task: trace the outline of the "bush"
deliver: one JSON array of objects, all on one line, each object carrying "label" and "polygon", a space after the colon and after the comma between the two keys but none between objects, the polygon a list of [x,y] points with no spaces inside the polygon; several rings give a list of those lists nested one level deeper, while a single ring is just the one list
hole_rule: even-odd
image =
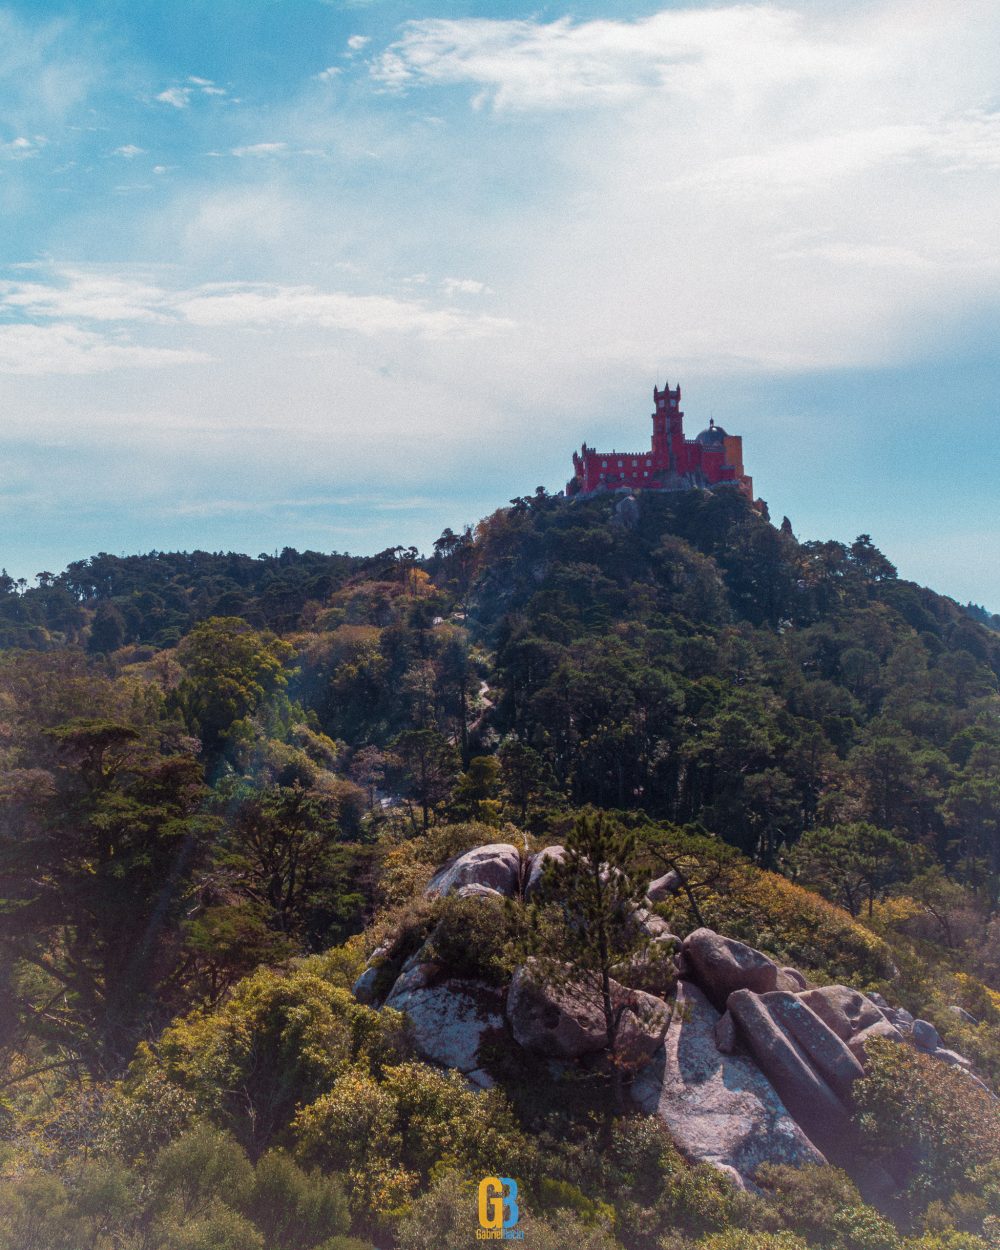
[{"label": "bush", "polygon": [[758,1223],[757,1200],[736,1188],[726,1176],[709,1165],[692,1166],[680,1156],[664,1125],[654,1117],[631,1116],[615,1122],[610,1151],[597,1156],[596,1163],[598,1171],[597,1184],[617,1207],[619,1236],[628,1244],[649,1245],[650,1239],[672,1230],[692,1236],[733,1226],[752,1227]]},{"label": "bush", "polygon": [[234,1132],[254,1156],[286,1129],[298,1107],[329,1089],[340,1074],[356,1061],[377,1070],[400,1059],[405,1052],[403,1018],[394,1011],[375,1012],[356,1003],[348,990],[333,986],[306,968],[284,974],[263,968],[239,983],[223,1005],[210,1012],[196,1012],[172,1024],[163,1034],[156,1049],[141,1047],[120,1093],[139,1104],[138,1119],[151,1094],[153,1115],[160,1116],[162,1104],[173,1105],[164,1090],[167,1085],[191,1097],[198,1111]]},{"label": "bush", "polygon": [[524,909],[505,900],[486,897],[457,898],[447,896],[438,906],[436,922],[428,940],[427,953],[429,959],[443,963],[451,976],[480,980],[499,986],[506,984],[513,970],[509,950],[524,928]]},{"label": "bush", "polygon": [[352,1211],[377,1228],[401,1210],[418,1187],[449,1168],[457,1168],[467,1175],[482,1176],[515,1169],[519,1175],[532,1157],[530,1145],[519,1132],[503,1095],[495,1090],[482,1095],[470,1091],[457,1073],[446,1075],[426,1065],[412,1061],[387,1071],[379,1083],[357,1068],[339,1077],[330,1091],[299,1112],[294,1124],[298,1156],[307,1163],[347,1172]]},{"label": "bush", "polygon": [[73,1244],[73,1228],[65,1186],[56,1177],[30,1172],[15,1178],[5,1178],[0,1184],[0,1244],[13,1250],[70,1250]]},{"label": "bush", "polygon": [[224,1199],[240,1206],[250,1194],[253,1178],[253,1170],[244,1152],[231,1136],[207,1125],[201,1125],[191,1130],[165,1148],[156,1159],[150,1181],[154,1209],[161,1210],[168,1207],[185,1219],[199,1218],[206,1215],[217,1201]]},{"label": "bush", "polygon": [[[478,1226],[476,1187],[455,1172],[448,1172],[439,1178],[431,1188],[414,1203],[398,1229],[397,1250],[468,1250],[469,1245],[475,1245]],[[581,1220],[572,1210],[562,1209],[545,1219],[523,1208],[519,1225],[525,1234],[524,1245],[534,1250],[564,1250],[570,1246],[577,1250],[617,1250],[618,1244],[605,1227]]]},{"label": "bush", "polygon": [[894,1250],[899,1245],[895,1228],[877,1212],[864,1204],[855,1185],[845,1173],[833,1167],[821,1166],[792,1167],[785,1165],[765,1164],[756,1171],[755,1179],[769,1197],[771,1213],[781,1221],[782,1226],[820,1245],[836,1244],[837,1250]]},{"label": "bush", "polygon": [[307,1174],[283,1151],[271,1150],[260,1159],[243,1210],[261,1231],[268,1250],[310,1250],[334,1235],[348,1232],[350,1221],[346,1197],[340,1179],[315,1172]]},{"label": "bush", "polygon": [[921,1207],[935,1199],[946,1200],[959,1190],[973,1170],[995,1166],[1000,1158],[1000,1103],[970,1081],[964,1073],[893,1042],[881,1041],[868,1045],[869,1074],[854,1086],[854,1098],[863,1139],[906,1184],[913,1202]]},{"label": "bush", "polygon": [[754,1232],[741,1229],[731,1229],[722,1233],[712,1234],[696,1242],[699,1250],[809,1250],[807,1243],[795,1235],[789,1232],[768,1233],[764,1232]]},{"label": "bush", "polygon": [[159,1235],[154,1243],[156,1250],[268,1250],[261,1235],[246,1218],[219,1202],[197,1219],[175,1223],[167,1222],[158,1230]]},{"label": "bush", "polygon": [[396,1103],[391,1093],[373,1080],[368,1073],[359,1068],[353,1068],[339,1077],[328,1092],[299,1112],[294,1122],[293,1131],[300,1157],[325,1169],[350,1170],[363,1167],[366,1160],[399,1157],[402,1142],[398,1132]]}]

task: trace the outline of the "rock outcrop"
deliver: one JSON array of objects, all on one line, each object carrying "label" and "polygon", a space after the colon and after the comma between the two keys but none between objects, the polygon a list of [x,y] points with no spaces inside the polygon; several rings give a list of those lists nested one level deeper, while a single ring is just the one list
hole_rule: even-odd
[{"label": "rock outcrop", "polygon": [[719,1014],[698,987],[683,982],[678,987],[677,1002],[662,1047],[632,1083],[632,1099],[641,1110],[662,1119],[681,1151],[692,1161],[709,1163],[729,1173],[741,1186],[751,1185],[754,1172],[764,1162],[786,1163],[796,1166],[823,1162],[823,1157],[792,1119],[772,1085],[750,1059],[719,1053],[714,1034]]},{"label": "rock outcrop", "polygon": [[[508,991],[506,1013],[513,1037],[519,1045],[540,1055],[563,1060],[577,1060],[604,1051],[608,1045],[607,1027],[598,986],[579,981],[556,985],[544,981],[530,964],[516,969]],[[649,1060],[661,1043],[669,1021],[669,1010],[662,1000],[640,990],[631,990],[612,980],[611,987],[612,1003],[619,1017],[617,1042],[624,1065],[633,1071]]]},{"label": "rock outcrop", "polygon": [[665,874],[651,881],[646,889],[646,897],[651,902],[658,902],[663,901],[677,893],[681,888],[681,878],[678,872],[671,870]]},{"label": "rock outcrop", "polygon": [[806,1054],[812,1067],[846,1106],[850,1106],[852,1084],[864,1075],[863,1068],[844,1042],[801,997],[787,991],[774,991],[761,996],[761,1002],[776,1025],[795,1040]]},{"label": "rock outcrop", "polygon": [[868,998],[858,991],[842,985],[837,985],[811,989],[801,995],[802,999],[827,1025],[838,1037],[847,1042],[867,1028],[884,1020],[883,1012]]},{"label": "rock outcrop", "polygon": [[547,865],[551,862],[561,863],[565,858],[565,851],[562,845],[553,845],[544,848],[529,858],[528,865],[528,872],[524,890],[524,897],[527,902],[537,890],[540,884]]},{"label": "rock outcrop", "polygon": [[412,1041],[421,1058],[462,1073],[480,1088],[490,1087],[492,1081],[482,1068],[480,1047],[489,1034],[504,1034],[503,999],[500,991],[481,982],[454,979],[429,985],[428,965],[418,964],[398,980],[385,1004],[405,1013],[409,1019]]},{"label": "rock outcrop", "polygon": [[848,1045],[851,1051],[863,1066],[867,1064],[867,1043],[877,1039],[888,1040],[901,1044],[905,1041],[903,1034],[892,1024],[886,1019],[882,1019],[861,1030],[850,1038]]},{"label": "rock outcrop", "polygon": [[520,869],[520,856],[516,847],[508,843],[496,843],[473,849],[446,862],[433,876],[425,891],[428,897],[443,896],[469,886],[485,887],[507,897],[516,895],[519,889]]},{"label": "rock outcrop", "polygon": [[[615,1061],[632,1079],[632,1100],[641,1109],[660,1118],[689,1159],[710,1163],[750,1187],[755,1169],[765,1161],[798,1165],[829,1160],[847,1168],[874,1197],[890,1184],[867,1164],[860,1174],[856,1168],[858,1143],[851,1117],[853,1087],[868,1063],[867,1047],[876,1038],[911,1045],[979,1081],[966,1057],[944,1046],[936,1028],[876,993],[864,994],[842,985],[813,988],[797,968],[781,967],[760,951],[702,926],[681,942],[655,910],[639,905],[626,921],[645,941],[616,967],[610,993],[618,1018]],[[507,989],[456,975],[428,957],[428,942],[398,967],[402,954],[388,942],[376,949],[353,989],[360,1002],[385,1004],[407,1014],[416,1051],[427,1060],[463,1073],[472,1084],[487,1089],[493,1081],[484,1068],[483,1043],[502,1039],[559,1065],[606,1071],[609,1062],[607,1027],[600,992],[568,967],[546,981],[543,965],[530,961],[516,970]],[[431,879],[426,895],[492,899],[533,895],[549,863],[564,860],[564,847],[555,844],[530,857],[524,869],[516,846],[497,842],[450,859]],[[678,889],[677,874],[668,873],[648,885],[647,904]]]},{"label": "rock outcrop", "polygon": [[915,1019],[912,1024],[911,1033],[913,1042],[917,1049],[927,1052],[933,1052],[941,1047],[941,1039],[936,1028],[928,1021],[921,1019]]},{"label": "rock outcrop", "polygon": [[[729,997],[728,1009],[736,1024],[740,1036],[760,1071],[767,1077],[797,1122],[814,1142],[827,1154],[833,1153],[838,1162],[849,1155],[851,1141],[850,1122],[847,1109],[813,1065],[809,1055],[793,1035],[772,1014],[765,998],[743,988]],[[837,1041],[831,1031],[826,1032]]]},{"label": "rock outcrop", "polygon": [[720,1011],[725,1009],[729,995],[744,988],[760,994],[777,989],[779,968],[766,956],[743,943],[720,935],[709,928],[699,928],[688,935],[682,946],[681,961],[681,974],[695,981]]}]

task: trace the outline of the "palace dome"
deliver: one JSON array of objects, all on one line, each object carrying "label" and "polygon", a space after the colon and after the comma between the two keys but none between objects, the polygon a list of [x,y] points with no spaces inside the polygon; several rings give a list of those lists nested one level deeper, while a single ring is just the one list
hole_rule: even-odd
[{"label": "palace dome", "polygon": [[727,436],[726,431],[721,427],[715,425],[714,421],[710,421],[710,427],[700,432],[696,437],[696,441],[701,444],[711,446],[721,445]]}]

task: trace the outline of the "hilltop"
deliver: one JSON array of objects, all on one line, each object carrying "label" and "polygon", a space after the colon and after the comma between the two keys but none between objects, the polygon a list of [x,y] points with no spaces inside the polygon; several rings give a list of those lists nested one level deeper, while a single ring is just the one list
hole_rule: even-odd
[{"label": "hilltop", "polygon": [[[883,1221],[837,1169],[763,1172],[743,1194],[683,1158],[663,1121],[611,1104],[607,1070],[547,1097],[544,1072],[509,1071],[512,1043],[491,1056],[494,1089],[479,1095],[429,1062],[398,1013],[355,1000],[349,989],[379,947],[403,961],[435,936],[444,966],[508,994],[533,912],[428,897],[423,890],[442,861],[482,844],[508,844],[519,858],[566,841],[585,814],[599,812],[628,844],[621,871],[647,883],[666,854],[691,887],[657,901],[656,915],[679,940],[707,928],[812,984],[869,993],[927,1025],[990,1088],[1000,1080],[1000,634],[952,600],[904,580],[865,534],[850,542],[800,542],[734,489],[516,499],[469,531],[442,534],[429,558],[402,546],[365,558],[315,553],[97,555],[27,587],[0,580],[3,819],[0,852],[6,1178],[0,1191],[0,1246],[80,1244],[93,1185],[120,1196],[106,1225],[86,1224],[93,1245],[310,1247],[464,1245],[475,1232],[447,1224],[494,1157],[523,1168],[533,1244],[767,1250],[921,1247],[978,1250],[996,1227],[994,1155],[962,1127],[963,1099],[990,1096],[942,1063],[897,1047],[873,1076],[856,1111],[870,1136],[909,1100],[938,1147],[914,1139]],[[24,1240],[38,1203],[50,1213],[40,1243]],[[195,1184],[208,1157],[225,1167]],[[300,1211],[279,1229],[275,1209]]]}]

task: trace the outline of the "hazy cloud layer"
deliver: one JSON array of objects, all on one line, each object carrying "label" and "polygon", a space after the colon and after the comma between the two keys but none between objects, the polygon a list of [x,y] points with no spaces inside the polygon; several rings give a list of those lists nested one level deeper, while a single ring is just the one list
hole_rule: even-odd
[{"label": "hazy cloud layer", "polygon": [[[584,439],[637,445],[647,438],[647,393],[656,377],[682,378],[694,428],[710,415],[742,430],[758,484],[807,533],[854,526],[899,533],[906,568],[906,491],[884,492],[885,467],[945,483],[917,505],[927,523],[966,532],[999,501],[990,481],[963,492],[956,448],[981,437],[1000,372],[994,333],[1000,295],[1000,10],[986,2],[666,6],[660,12],[543,19],[526,12],[459,20],[434,13],[389,30],[376,7],[329,5],[325,38],[282,35],[255,69],[208,22],[184,54],[139,43],[141,18],[109,40],[88,19],[0,14],[0,206],[10,230],[0,249],[0,369],[11,381],[11,429],[100,442],[102,430],[131,429],[129,444],[100,443],[109,492],[123,476],[182,496],[186,517],[233,517],[233,498],[260,519],[274,500],[348,498],[362,477],[373,494],[441,499],[440,525],[454,523],[446,495],[457,487],[482,511],[519,490],[564,482],[569,448]],[[951,440],[935,443],[949,387],[931,404],[926,374],[961,376],[963,400],[949,416]],[[914,575],[954,577],[934,543],[912,541]],[[890,409],[906,424],[906,439],[870,454]],[[205,475],[184,458],[189,428],[197,428]],[[275,5],[247,12],[247,31],[271,19]],[[217,479],[235,464],[240,494]]]}]

